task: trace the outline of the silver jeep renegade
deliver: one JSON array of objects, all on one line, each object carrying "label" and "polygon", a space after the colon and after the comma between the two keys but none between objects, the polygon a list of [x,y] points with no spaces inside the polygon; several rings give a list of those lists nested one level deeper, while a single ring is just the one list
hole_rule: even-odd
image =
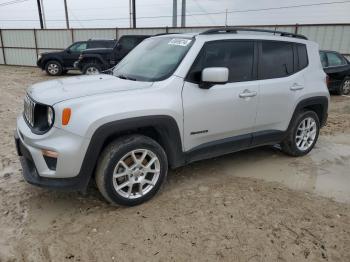
[{"label": "silver jeep renegade", "polygon": [[322,68],[317,44],[307,40],[304,36],[283,32],[234,28],[211,30],[197,34],[180,34],[155,36],[144,40],[115,67],[111,75],[105,74],[65,78],[43,82],[30,86],[24,100],[24,112],[18,117],[15,138],[25,178],[31,184],[48,187],[84,191],[91,179],[95,179],[98,189],[108,202],[125,205],[139,204],[154,196],[166,178],[168,168],[175,168],[191,162],[258,146],[280,144],[283,151],[292,156],[303,156],[311,151],[317,140],[320,128],[326,123],[329,98],[325,74]]}]

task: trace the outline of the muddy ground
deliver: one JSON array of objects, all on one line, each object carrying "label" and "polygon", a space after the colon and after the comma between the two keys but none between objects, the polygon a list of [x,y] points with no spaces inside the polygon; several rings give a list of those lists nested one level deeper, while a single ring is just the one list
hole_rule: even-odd
[{"label": "muddy ground", "polygon": [[302,158],[285,157],[277,148],[266,147],[233,154],[207,161],[203,161],[170,172],[167,183],[156,197],[143,205],[131,208],[108,206],[96,189],[90,188],[86,196],[76,193],[56,192],[28,185],[21,176],[21,168],[15,153],[13,138],[16,115],[21,112],[23,95],[30,84],[50,78],[36,68],[0,67],[0,261],[198,261],[350,261],[350,98],[332,96],[328,126],[322,130],[318,144],[311,154]]}]

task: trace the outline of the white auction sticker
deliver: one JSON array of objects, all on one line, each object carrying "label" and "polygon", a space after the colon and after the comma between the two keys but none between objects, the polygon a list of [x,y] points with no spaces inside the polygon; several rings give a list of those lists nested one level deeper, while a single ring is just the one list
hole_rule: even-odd
[{"label": "white auction sticker", "polygon": [[182,39],[176,38],[171,40],[167,43],[170,45],[186,46],[192,41],[189,39]]}]

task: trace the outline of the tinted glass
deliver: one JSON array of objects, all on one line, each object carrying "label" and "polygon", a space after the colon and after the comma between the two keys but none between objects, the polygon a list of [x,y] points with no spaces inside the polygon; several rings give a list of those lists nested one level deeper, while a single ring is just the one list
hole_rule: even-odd
[{"label": "tinted glass", "polygon": [[345,60],[342,57],[335,53],[330,52],[328,53],[327,54],[328,62],[328,66],[338,66],[346,64]]},{"label": "tinted glass", "polygon": [[323,67],[327,67],[327,57],[325,52],[320,52],[320,56],[321,62]]},{"label": "tinted glass", "polygon": [[191,82],[199,83],[201,79],[201,73],[204,68],[211,67],[225,67],[229,69],[229,82],[234,82],[247,81],[252,80],[254,49],[254,42],[250,41],[213,41],[205,44],[196,60],[195,61],[188,75],[187,80]]},{"label": "tinted glass", "polygon": [[306,45],[301,44],[297,44],[296,46],[298,57],[298,70],[301,70],[308,66],[308,56],[307,52]]},{"label": "tinted glass", "polygon": [[81,43],[77,43],[73,45],[69,48],[71,50],[69,51],[76,52],[80,52],[86,49],[87,45],[87,43],[85,42]]},{"label": "tinted glass", "polygon": [[260,65],[260,73],[259,75],[260,79],[268,79],[285,77],[293,73],[293,66],[294,62],[293,55],[293,47],[292,43],[285,42],[271,41],[262,41],[262,51]]},{"label": "tinted glass", "polygon": [[137,39],[135,38],[128,37],[124,37],[119,40],[119,42],[120,46],[124,49],[130,50],[134,48],[137,44]]},{"label": "tinted glass", "polygon": [[115,42],[113,41],[92,41],[88,42],[88,48],[113,48],[113,47],[115,44]]}]

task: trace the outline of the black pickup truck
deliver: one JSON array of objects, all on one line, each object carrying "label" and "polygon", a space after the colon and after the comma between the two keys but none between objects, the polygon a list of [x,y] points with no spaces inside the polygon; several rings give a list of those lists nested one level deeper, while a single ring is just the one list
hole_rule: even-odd
[{"label": "black pickup truck", "polygon": [[55,76],[60,75],[65,73],[69,70],[75,69],[73,65],[76,60],[78,59],[81,52],[87,49],[94,48],[110,48],[114,47],[117,41],[116,40],[94,39],[90,39],[86,41],[79,41],[74,43],[68,47],[64,50],[60,51],[52,52],[41,53],[38,58],[37,62],[37,66],[43,70],[47,71],[47,74]]},{"label": "black pickup truck", "polygon": [[320,50],[320,56],[323,68],[325,72],[328,76],[328,83],[327,83],[329,91],[341,95],[350,95],[350,63],[344,56],[337,52],[333,51]]},{"label": "black pickup truck", "polygon": [[105,70],[109,69],[113,67],[117,64],[135,47],[146,38],[151,37],[146,35],[126,35],[121,37],[113,48],[98,48],[90,49],[82,51],[79,57],[79,60],[74,63],[74,67],[78,68],[83,74],[97,74]]}]

